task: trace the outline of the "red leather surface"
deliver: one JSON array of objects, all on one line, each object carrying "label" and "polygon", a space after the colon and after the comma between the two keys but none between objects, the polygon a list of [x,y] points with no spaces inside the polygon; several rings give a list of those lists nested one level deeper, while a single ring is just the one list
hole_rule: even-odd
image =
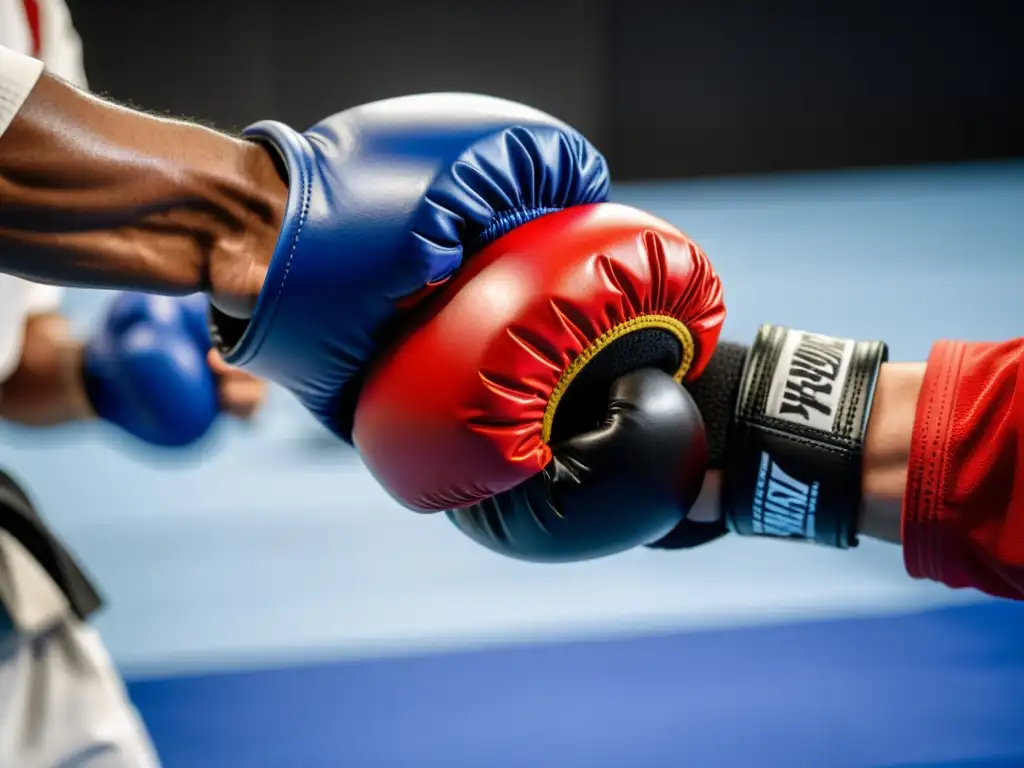
[{"label": "red leather surface", "polygon": [[544,468],[552,455],[541,434],[547,402],[567,367],[597,338],[625,321],[647,315],[666,315],[685,323],[694,339],[696,353],[686,378],[698,376],[711,356],[725,316],[722,285],[703,251],[675,227],[644,212],[621,205],[603,203],[555,212],[515,229],[473,257],[423,311],[410,319],[410,328],[376,362],[368,375],[355,416],[354,441],[369,469],[396,500],[417,511],[433,511],[462,507],[512,488]]}]

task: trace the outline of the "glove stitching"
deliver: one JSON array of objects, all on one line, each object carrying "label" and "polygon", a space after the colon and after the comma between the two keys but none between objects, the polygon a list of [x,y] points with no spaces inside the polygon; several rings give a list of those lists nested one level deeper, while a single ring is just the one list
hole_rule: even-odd
[{"label": "glove stitching", "polygon": [[[281,298],[285,289],[303,231],[308,219],[312,190],[312,184],[309,169],[301,168],[302,175],[303,195],[301,211],[283,271],[275,293],[275,298],[270,316],[264,326],[266,328],[272,325],[280,304]],[[255,356],[260,350],[267,337],[265,332],[252,351],[250,357]]]},{"label": "glove stitching", "polygon": [[745,379],[750,366],[754,367],[754,376],[750,387],[742,397],[738,409],[738,418],[751,419],[764,413],[767,409],[767,402],[770,391],[770,386],[781,356],[781,343],[777,336],[785,332],[780,326],[761,326],[745,365],[743,375]]},{"label": "glove stitching", "polygon": [[788,421],[767,416],[762,413],[755,414],[744,414],[744,419],[749,426],[771,431],[773,434],[792,435],[804,441],[808,444],[816,444],[828,450],[847,452],[851,450],[858,451],[861,447],[860,441],[854,438],[822,431],[816,428],[792,423]]},{"label": "glove stitching", "polygon": [[500,237],[517,228],[544,215],[562,210],[560,207],[548,206],[541,206],[532,208],[514,209],[496,212],[488,225],[478,236],[473,246],[477,249],[482,248]]},{"label": "glove stitching", "polygon": [[841,418],[837,419],[836,432],[844,438],[859,442],[855,433],[857,430],[856,415],[864,398],[864,389],[870,374],[865,370],[864,363],[867,356],[867,351],[862,343],[857,343],[851,361],[852,375],[842,394],[838,412]]}]

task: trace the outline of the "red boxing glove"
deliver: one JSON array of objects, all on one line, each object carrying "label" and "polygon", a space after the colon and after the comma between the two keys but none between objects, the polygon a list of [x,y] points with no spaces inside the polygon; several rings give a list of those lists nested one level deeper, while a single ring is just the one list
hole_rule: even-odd
[{"label": "red boxing glove", "polygon": [[[666,407],[666,400],[689,400],[678,382],[699,376],[714,350],[725,314],[721,284],[704,253],[687,237],[666,222],[638,210],[614,204],[596,204],[550,214],[512,230],[476,255],[410,323],[406,333],[375,362],[365,383],[355,417],[354,441],[371,471],[399,502],[419,512],[466,508],[517,487],[554,466],[559,444],[609,424],[609,393],[615,390],[628,401],[637,429],[659,416],[643,409]],[[665,391],[661,381],[615,386],[624,376],[643,369],[656,369],[679,394]],[[642,439],[640,453],[628,459],[655,464],[658,457],[644,456]],[[679,456],[665,472],[684,473]],[[685,416],[702,430],[695,407]],[[681,429],[677,440],[692,439],[693,429]],[[675,522],[687,512],[680,497]],[[703,461],[702,432],[696,454]],[[681,484],[674,478],[665,487]]]}]

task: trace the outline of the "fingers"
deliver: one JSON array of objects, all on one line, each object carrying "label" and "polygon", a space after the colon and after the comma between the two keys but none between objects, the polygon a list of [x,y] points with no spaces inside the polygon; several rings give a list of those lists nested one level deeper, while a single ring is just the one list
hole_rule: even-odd
[{"label": "fingers", "polygon": [[248,420],[252,418],[263,404],[266,392],[266,386],[264,382],[244,374],[243,377],[227,376],[220,378],[219,391],[221,407],[224,412],[242,420]]},{"label": "fingers", "polygon": [[208,363],[218,380],[220,405],[223,412],[243,420],[250,420],[258,411],[265,400],[267,387],[264,381],[246,372],[228,365],[216,350],[211,349],[208,355]]},{"label": "fingers", "polygon": [[207,363],[214,374],[219,377],[235,372],[241,373],[240,369],[235,368],[226,363],[221,355],[215,348],[211,348],[207,354]]}]

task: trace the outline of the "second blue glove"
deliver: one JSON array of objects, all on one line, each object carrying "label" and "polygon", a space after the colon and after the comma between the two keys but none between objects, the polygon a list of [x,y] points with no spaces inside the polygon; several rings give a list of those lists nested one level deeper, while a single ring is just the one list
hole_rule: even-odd
[{"label": "second blue glove", "polygon": [[114,299],[97,333],[86,345],[83,362],[86,391],[97,415],[145,442],[160,446],[183,447],[195,442],[207,433],[219,414],[217,381],[206,360],[211,345],[206,322],[206,299],[201,293],[183,299],[123,292]]}]

